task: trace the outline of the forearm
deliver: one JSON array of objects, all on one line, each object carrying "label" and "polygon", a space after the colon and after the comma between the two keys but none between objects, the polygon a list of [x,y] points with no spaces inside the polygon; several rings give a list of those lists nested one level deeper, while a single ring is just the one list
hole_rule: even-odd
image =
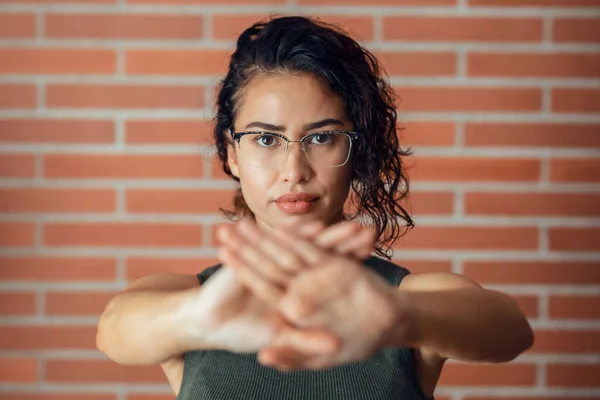
[{"label": "forearm", "polygon": [[461,289],[435,292],[418,291],[397,293],[404,297],[403,301],[408,302],[411,312],[403,319],[407,327],[399,326],[387,341],[397,344],[399,340],[413,347],[426,348],[445,358],[475,362],[509,362],[533,344],[533,333],[526,319],[514,301],[505,294],[478,288],[465,288]]},{"label": "forearm", "polygon": [[185,306],[183,306],[199,288],[176,291],[131,291],[122,293],[113,298],[100,318],[96,340],[98,349],[104,353],[115,362],[125,365],[152,365],[157,364],[184,352],[191,350],[190,340],[186,340]]}]

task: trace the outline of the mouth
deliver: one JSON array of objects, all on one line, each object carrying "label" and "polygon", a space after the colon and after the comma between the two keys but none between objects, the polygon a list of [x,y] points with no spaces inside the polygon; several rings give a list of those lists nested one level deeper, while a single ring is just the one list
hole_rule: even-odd
[{"label": "mouth", "polygon": [[314,208],[316,204],[319,199],[320,198],[316,196],[308,193],[289,193],[279,197],[275,202],[279,209],[284,212],[288,214],[300,214],[308,212]]}]

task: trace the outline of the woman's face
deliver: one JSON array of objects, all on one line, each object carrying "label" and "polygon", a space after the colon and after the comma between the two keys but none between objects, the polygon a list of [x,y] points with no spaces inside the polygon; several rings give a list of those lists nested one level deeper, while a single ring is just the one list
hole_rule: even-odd
[{"label": "woman's face", "polygon": [[[244,199],[255,216],[257,224],[263,228],[274,228],[297,221],[320,220],[328,224],[340,221],[343,215],[343,208],[350,189],[352,171],[351,158],[345,165],[337,167],[322,167],[309,162],[299,143],[289,143],[288,150],[280,161],[267,168],[248,165],[247,158],[241,153],[245,147],[240,148],[236,143],[228,149],[228,162],[232,173],[239,178]],[[329,91],[319,80],[309,75],[282,74],[256,77],[249,82],[242,94],[235,123],[235,132],[250,131],[264,131],[280,133],[291,140],[298,140],[309,134],[327,130],[353,131],[353,127],[345,115],[342,99]],[[301,197],[293,197],[291,202],[280,196],[306,194],[315,201],[307,201]],[[271,143],[263,140],[260,145]]]}]

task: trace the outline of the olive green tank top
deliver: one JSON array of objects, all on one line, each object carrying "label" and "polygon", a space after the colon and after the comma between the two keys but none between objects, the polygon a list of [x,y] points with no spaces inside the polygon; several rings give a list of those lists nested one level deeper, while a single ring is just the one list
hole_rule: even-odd
[{"label": "olive green tank top", "polygon": [[[417,377],[414,357],[412,349],[404,347],[382,349],[366,360],[322,370],[302,370],[290,372],[280,372],[273,368],[261,365],[257,360],[256,353],[244,354],[213,350],[193,351],[185,354],[183,380],[177,400],[315,400],[319,399],[336,400],[370,399],[375,400],[433,400],[424,395]],[[371,257],[365,261],[365,266],[379,274],[392,285],[397,286],[409,271],[390,262],[376,257]],[[222,266],[221,264],[208,268],[197,275],[201,285]]]}]

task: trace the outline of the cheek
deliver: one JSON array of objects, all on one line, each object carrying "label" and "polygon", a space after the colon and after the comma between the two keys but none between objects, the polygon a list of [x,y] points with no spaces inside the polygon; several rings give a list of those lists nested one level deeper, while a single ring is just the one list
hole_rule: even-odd
[{"label": "cheek", "polygon": [[272,174],[267,171],[257,170],[244,166],[240,166],[240,186],[246,202],[251,209],[265,202],[265,194],[269,192],[269,188],[273,179]]},{"label": "cheek", "polygon": [[332,171],[324,176],[325,184],[328,190],[327,191],[331,199],[332,203],[339,205],[344,203],[349,192],[351,181],[351,170],[345,168],[342,170],[338,170]]}]

